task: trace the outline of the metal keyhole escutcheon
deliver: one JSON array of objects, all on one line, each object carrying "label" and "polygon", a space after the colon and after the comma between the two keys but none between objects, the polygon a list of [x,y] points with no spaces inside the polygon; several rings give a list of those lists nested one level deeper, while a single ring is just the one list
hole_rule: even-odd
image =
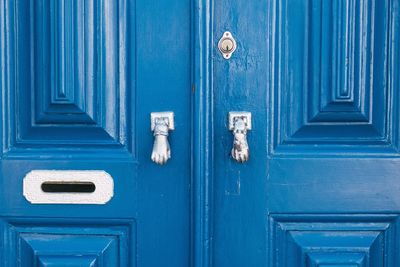
[{"label": "metal keyhole escutcheon", "polygon": [[232,35],[229,31],[226,31],[221,38],[218,43],[218,48],[220,52],[221,52],[225,59],[229,59],[232,55],[236,48],[237,47],[236,42]]}]

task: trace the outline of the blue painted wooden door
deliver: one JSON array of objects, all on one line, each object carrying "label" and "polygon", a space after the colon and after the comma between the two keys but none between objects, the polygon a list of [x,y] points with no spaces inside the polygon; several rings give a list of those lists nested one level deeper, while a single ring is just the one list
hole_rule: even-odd
[{"label": "blue painted wooden door", "polygon": [[[0,108],[1,112],[0,211],[0,263],[4,267],[87,266],[127,266],[306,267],[321,266],[400,267],[399,239],[400,187],[399,109],[400,0],[262,0],[258,1],[106,0],[93,1],[77,0],[0,0]],[[169,137],[173,157],[165,166],[156,166],[150,159],[153,137],[150,127],[150,114],[154,111],[174,111],[176,128]],[[242,165],[231,159],[232,134],[228,129],[227,116],[229,111],[247,111],[252,113],[252,129],[248,133],[250,160]],[[72,177],[90,177],[98,184],[82,183],[73,185],[83,190],[72,197],[88,203],[88,189],[101,192],[98,204],[60,204],[65,198],[45,188],[58,188],[60,179],[68,180]],[[231,31],[239,46],[230,60],[224,59],[215,46],[225,30]],[[50,183],[41,183],[38,191],[26,190],[26,181],[36,183],[50,177]],[[53,204],[37,204],[43,195]],[[72,185],[64,182],[64,190]]]},{"label": "blue painted wooden door", "polygon": [[[212,22],[213,36],[212,46],[214,112],[213,133],[214,143],[213,210],[211,214],[212,266],[258,267],[262,266],[281,267],[345,266],[350,267],[400,267],[399,239],[400,186],[399,117],[400,2],[396,0],[236,0],[214,1]],[[227,113],[232,110],[253,112],[252,130],[248,132],[250,159],[246,164],[238,164],[230,158],[232,134],[227,127]],[[215,47],[223,33],[229,29],[239,46],[230,60],[225,60]]]},{"label": "blue painted wooden door", "polygon": [[[174,0],[159,0],[150,3],[146,0],[100,0],[96,1],[42,0],[0,0],[1,125],[0,200],[0,265],[7,267],[59,266],[82,267],[189,266],[190,217],[189,213],[190,197],[190,83],[191,75],[190,59],[190,1]],[[23,195],[23,179],[28,174],[38,170],[54,171],[69,177],[78,174],[61,172],[66,170],[103,171],[111,175],[114,186],[112,199],[105,204],[31,204]],[[150,160],[153,138],[150,128],[150,111],[175,111],[175,130],[170,136],[172,158],[165,166],[159,167]],[[95,189],[102,191],[104,185],[100,183]]]}]

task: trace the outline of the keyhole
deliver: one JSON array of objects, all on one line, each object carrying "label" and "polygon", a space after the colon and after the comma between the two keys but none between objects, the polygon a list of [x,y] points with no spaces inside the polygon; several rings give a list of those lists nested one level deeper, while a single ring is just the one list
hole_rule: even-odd
[{"label": "keyhole", "polygon": [[234,45],[232,40],[230,39],[224,39],[222,42],[221,47],[224,49],[222,50],[226,50],[223,52],[228,52],[232,51]]},{"label": "keyhole", "polygon": [[230,32],[225,32],[223,36],[221,38],[218,43],[218,47],[219,51],[220,51],[225,59],[229,59],[234,51],[236,50],[236,42],[234,38],[232,36]]}]

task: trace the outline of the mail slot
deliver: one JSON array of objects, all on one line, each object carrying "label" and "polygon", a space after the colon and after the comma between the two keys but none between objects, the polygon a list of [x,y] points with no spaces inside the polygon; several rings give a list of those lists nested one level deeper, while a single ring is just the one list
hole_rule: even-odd
[{"label": "mail slot", "polygon": [[56,181],[48,181],[43,183],[42,183],[41,187],[44,192],[51,193],[93,193],[96,189],[96,185],[92,182],[68,182],[60,181],[62,182]]},{"label": "mail slot", "polygon": [[27,173],[23,181],[23,194],[28,201],[33,204],[105,204],[110,201],[114,194],[114,184],[112,176],[106,172],[101,170],[32,170],[31,172]]}]

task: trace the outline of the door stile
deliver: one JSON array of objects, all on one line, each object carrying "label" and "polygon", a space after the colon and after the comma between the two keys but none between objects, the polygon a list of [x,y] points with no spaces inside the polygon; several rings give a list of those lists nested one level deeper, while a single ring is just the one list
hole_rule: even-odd
[{"label": "door stile", "polygon": [[193,116],[192,137],[192,169],[193,173],[192,204],[192,266],[199,267],[207,267],[211,266],[212,238],[212,216],[213,160],[213,105],[212,82],[212,0],[194,0],[192,5],[193,9],[192,17],[193,33],[193,56],[192,60],[193,74],[193,83],[192,87],[193,99],[192,112]]}]

